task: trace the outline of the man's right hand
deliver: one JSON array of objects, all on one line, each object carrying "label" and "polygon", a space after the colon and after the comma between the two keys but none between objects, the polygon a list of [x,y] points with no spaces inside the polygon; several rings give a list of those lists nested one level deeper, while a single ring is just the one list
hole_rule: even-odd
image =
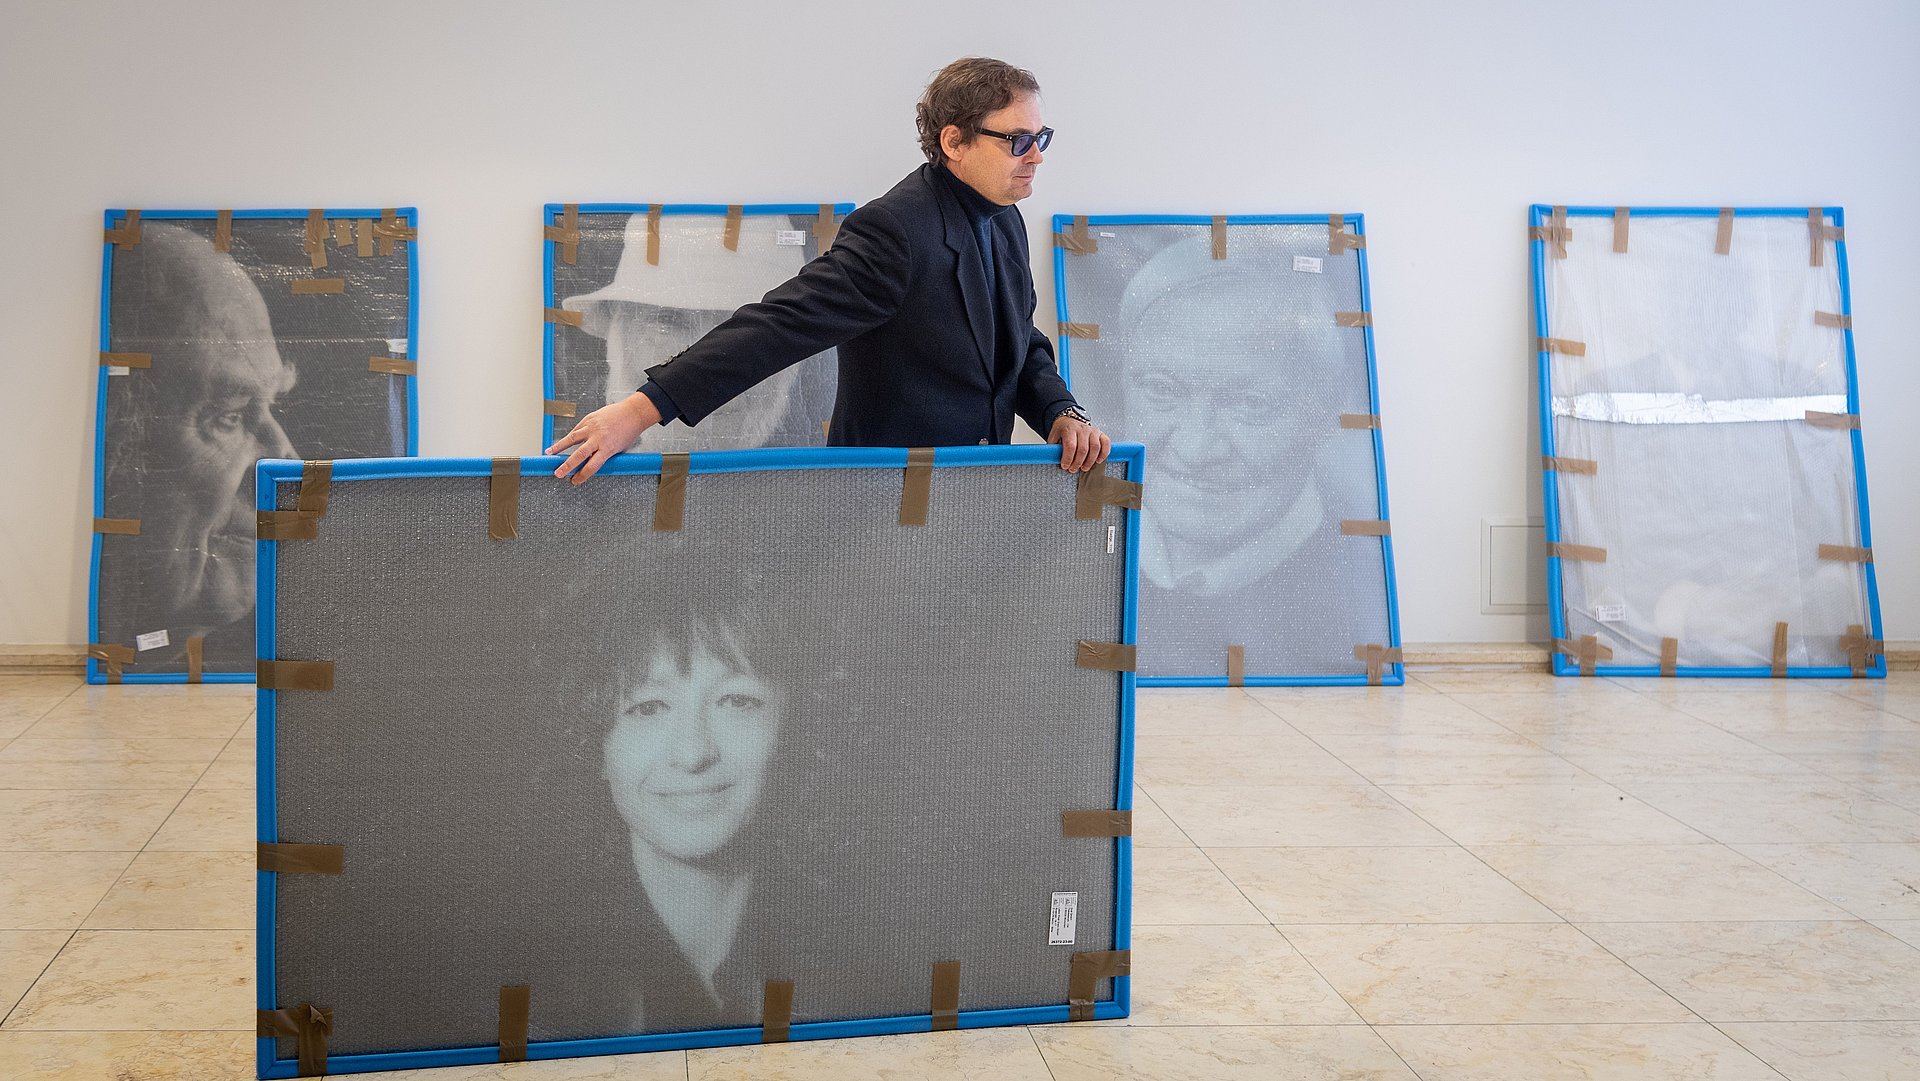
[{"label": "man's right hand", "polygon": [[659,410],[645,394],[635,392],[625,399],[597,409],[579,420],[569,432],[544,452],[549,455],[559,454],[570,448],[574,448],[553,475],[563,479],[572,475],[572,483],[577,485],[594,476],[608,458],[632,447],[642,434],[661,420]]}]

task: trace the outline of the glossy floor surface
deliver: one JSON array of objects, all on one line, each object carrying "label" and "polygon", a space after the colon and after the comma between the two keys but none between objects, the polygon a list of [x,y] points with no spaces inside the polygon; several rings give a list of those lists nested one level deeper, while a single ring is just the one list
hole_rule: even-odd
[{"label": "glossy floor surface", "polygon": [[[1139,699],[1133,1018],[1126,1020],[374,1075],[430,1081],[570,1079],[1289,1079],[1854,1081],[1920,1077],[1920,676],[1853,682],[1557,680],[1545,675],[1460,673],[1417,677],[1400,689],[1143,691]],[[83,687],[73,678],[0,676],[0,1078],[219,1081],[253,1076],[253,700],[251,688]]]}]

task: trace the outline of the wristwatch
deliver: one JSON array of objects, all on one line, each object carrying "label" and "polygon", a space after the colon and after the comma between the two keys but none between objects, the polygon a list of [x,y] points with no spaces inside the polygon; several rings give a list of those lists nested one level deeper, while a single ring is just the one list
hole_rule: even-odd
[{"label": "wristwatch", "polygon": [[1082,423],[1091,425],[1091,417],[1076,405],[1071,405],[1056,415],[1055,421],[1063,417],[1073,419]]}]

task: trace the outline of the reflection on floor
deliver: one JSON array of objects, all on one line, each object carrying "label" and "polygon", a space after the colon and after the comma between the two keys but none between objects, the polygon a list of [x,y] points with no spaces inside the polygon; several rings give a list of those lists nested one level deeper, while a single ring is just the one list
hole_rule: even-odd
[{"label": "reflection on floor", "polygon": [[[1404,689],[1143,691],[1139,711],[1133,1018],[1127,1020],[376,1075],[421,1081],[778,1078],[1207,1079],[1788,1079],[1818,1081],[1920,1077],[1920,675],[1854,682],[1564,680],[1537,674],[1457,674],[1417,676]],[[236,1080],[252,1076],[253,725],[251,688],[85,688],[69,677],[0,676],[0,1078]]]}]

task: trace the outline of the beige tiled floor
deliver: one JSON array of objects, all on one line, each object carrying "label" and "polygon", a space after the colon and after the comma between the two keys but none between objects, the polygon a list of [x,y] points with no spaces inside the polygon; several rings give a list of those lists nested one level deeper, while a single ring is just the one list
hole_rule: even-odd
[{"label": "beige tiled floor", "polygon": [[[412,1072],[419,1081],[625,1081],[866,1078],[1082,1079],[1527,1081],[1675,1079],[1829,1081],[1920,1077],[1920,676],[1841,683],[1564,680],[1508,672],[1418,676],[1406,688],[1142,691],[1139,714],[1133,1015],[1129,1020]],[[252,694],[248,688],[85,688],[65,677],[0,677],[0,1078],[220,1081],[252,1076]]]}]

